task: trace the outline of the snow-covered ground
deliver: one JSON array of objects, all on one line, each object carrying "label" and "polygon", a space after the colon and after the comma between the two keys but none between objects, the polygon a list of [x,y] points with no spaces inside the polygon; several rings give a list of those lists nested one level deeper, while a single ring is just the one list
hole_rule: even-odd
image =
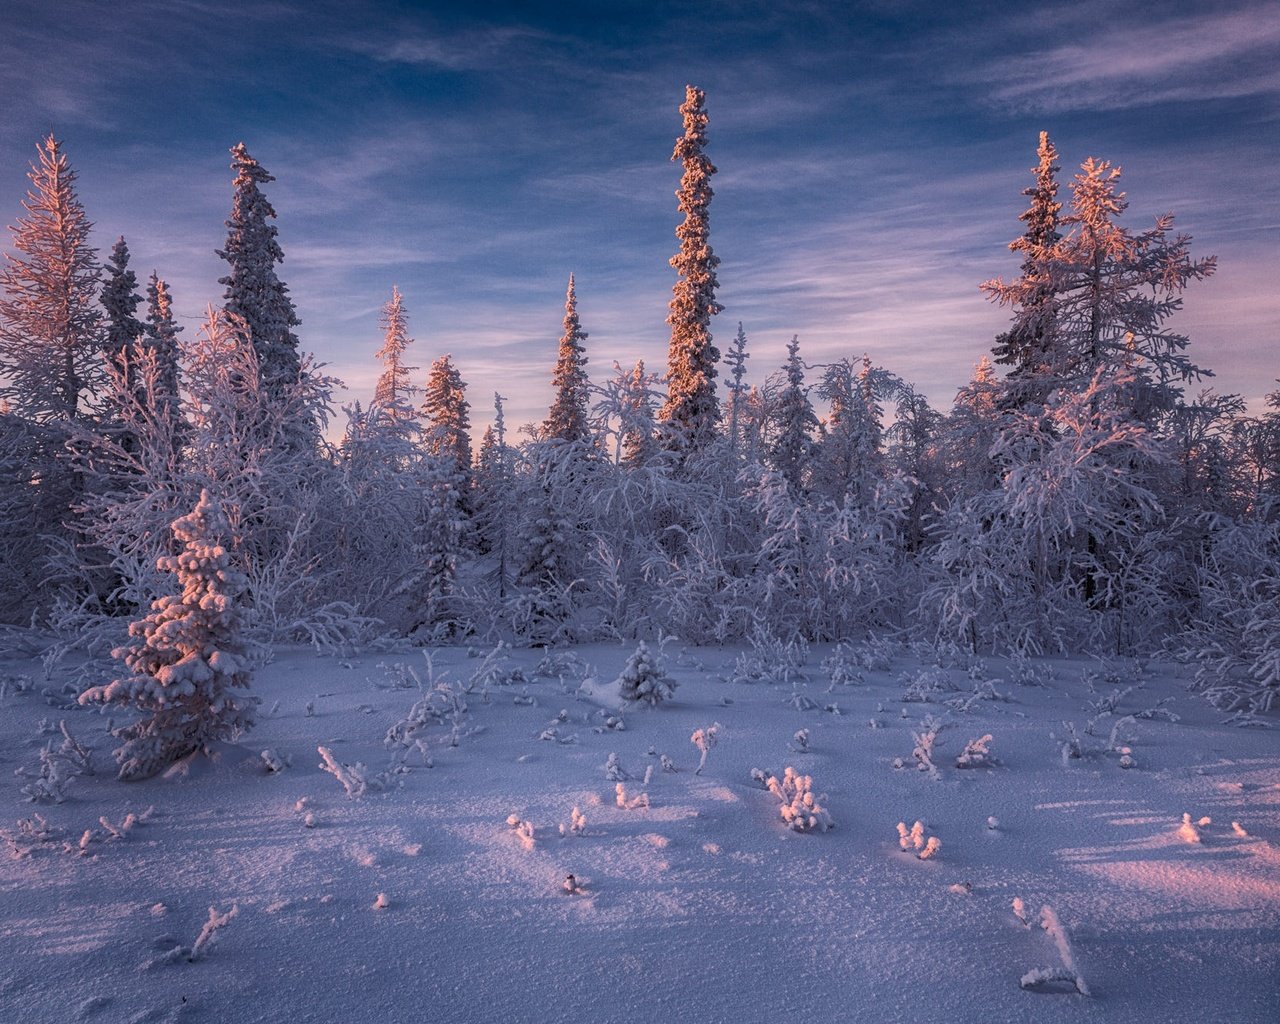
[{"label": "snow-covered ground", "polygon": [[[812,649],[800,684],[727,682],[739,650],[665,650],[677,687],[673,701],[623,710],[619,731],[616,677],[632,649],[600,645],[574,649],[594,679],[566,659],[561,678],[533,676],[542,651],[511,651],[498,668],[520,667],[527,679],[473,684],[462,715],[443,710],[406,739],[407,769],[353,800],[321,765],[320,746],[339,764],[365,763],[372,778],[393,763],[383,738],[430,686],[420,651],[339,659],[285,649],[253,679],[263,703],[260,724],[240,744],[172,776],[128,785],[114,781],[106,714],[51,706],[64,678],[44,679],[37,662],[0,664],[0,918],[0,1020],[26,1023],[82,1021],[335,1022],[466,1021],[1267,1021],[1280,1021],[1280,743],[1274,730],[1228,727],[1167,668],[1057,661],[1023,668],[992,659],[978,680],[959,668],[940,674],[900,651],[887,666],[864,653],[861,680],[831,686],[830,647]],[[60,718],[95,754],[97,774],[72,780],[64,803],[26,804],[17,770],[34,764]],[[834,830],[791,832],[752,768],[781,777],[786,765],[808,775]],[[1061,943],[1039,925],[1046,904],[1061,920],[1086,997],[1067,980],[1023,989],[1028,972],[1064,967]],[[459,648],[434,651],[434,679],[463,687],[484,661]],[[916,822],[942,845],[927,861],[901,849],[896,825]],[[930,714],[943,723],[933,749],[938,778],[917,768],[913,750]],[[954,767],[967,742],[988,734],[991,766]],[[719,737],[700,776],[691,733],[716,722]],[[189,960],[210,908],[237,913]],[[624,773],[625,809],[604,766],[613,752]],[[1064,759],[1065,722],[1074,722],[1083,757]],[[48,822],[43,842],[18,827],[35,812]],[[903,702],[905,676],[928,701]],[[262,750],[292,764],[268,773]],[[569,829],[574,806],[586,820],[581,836]],[[155,810],[128,830],[124,818]],[[1105,699],[1125,688],[1112,715]]]}]

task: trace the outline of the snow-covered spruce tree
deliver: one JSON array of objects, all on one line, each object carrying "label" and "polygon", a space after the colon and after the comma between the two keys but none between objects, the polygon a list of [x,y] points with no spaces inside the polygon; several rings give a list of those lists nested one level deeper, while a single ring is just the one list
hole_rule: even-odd
[{"label": "snow-covered spruce tree", "polygon": [[6,252],[0,282],[0,400],[8,401],[12,412],[39,423],[66,422],[85,416],[101,377],[99,292],[100,270],[95,251],[88,243],[91,225],[75,192],[76,174],[69,166],[61,144],[51,135],[43,141],[28,176],[32,184],[23,203],[26,213],[12,229],[14,253]]},{"label": "snow-covered spruce tree", "polygon": [[633,469],[647,465],[658,451],[655,429],[656,421],[655,409],[660,379],[657,374],[647,374],[643,360],[639,360],[625,378],[620,393],[620,409],[618,443],[618,460],[620,464]]},{"label": "snow-covered spruce tree", "polygon": [[[1179,399],[1179,383],[1204,375],[1184,353],[1189,339],[1168,329],[1164,323],[1182,307],[1181,293],[1190,282],[1210,276],[1217,266],[1215,257],[1192,261],[1189,235],[1171,236],[1173,215],[1160,216],[1152,229],[1135,234],[1117,222],[1129,204],[1124,193],[1116,190],[1121,171],[1107,162],[1088,158],[1072,181],[1071,213],[1060,221],[1067,234],[1037,256],[1038,266],[1034,280],[988,281],[981,287],[993,301],[1015,308],[1011,334],[1041,333],[1044,345],[1043,374],[1048,389],[1065,387],[1080,391],[1089,387],[1096,370],[1141,358],[1153,380],[1143,403],[1151,414],[1169,408]],[[1046,309],[1052,317],[1046,328]],[[1047,290],[1048,298],[1035,299]]]},{"label": "snow-covered spruce tree", "polygon": [[107,277],[100,298],[105,315],[105,334],[103,347],[108,365],[123,377],[127,390],[137,392],[136,372],[140,340],[144,332],[144,324],[134,316],[143,299],[137,294],[137,277],[128,267],[130,256],[124,237],[120,237],[114,245],[105,268]]},{"label": "snow-covered spruce tree", "polygon": [[425,453],[410,472],[415,479],[415,488],[421,497],[413,528],[412,569],[400,584],[400,592],[408,598],[410,613],[410,632],[444,630],[452,635],[461,628],[461,617],[450,602],[456,591],[458,568],[470,526],[466,507],[469,497],[462,491],[470,477],[460,474],[450,455]]},{"label": "snow-covered spruce tree", "polygon": [[411,381],[411,374],[419,368],[405,364],[405,354],[414,340],[408,336],[408,316],[399,289],[393,286],[392,295],[383,308],[381,322],[385,332],[382,346],[376,354],[383,368],[375,386],[374,401],[380,411],[377,428],[408,444],[421,429],[417,413],[410,399],[420,391]]},{"label": "snow-covered spruce tree", "polygon": [[247,688],[251,675],[241,637],[243,625],[239,605],[248,581],[233,565],[228,545],[231,527],[219,503],[203,490],[194,511],[172,522],[172,532],[180,547],[179,554],[161,557],[158,567],[175,575],[182,592],[153,601],[151,614],[129,627],[133,642],[112,652],[129,668],[130,675],[84,692],[79,702],[115,705],[137,710],[146,716],[114,732],[125,743],[115,752],[123,781],[149,778],[179,759],[219,741],[233,739],[252,725],[255,698],[235,692]]},{"label": "snow-covered spruce tree", "polygon": [[555,398],[542,428],[542,436],[546,439],[556,439],[569,443],[585,444],[590,438],[588,421],[589,381],[585,367],[588,361],[583,345],[588,336],[581,328],[578,314],[574,275],[570,274],[566,295],[563,331],[559,344],[557,360],[552,378]]},{"label": "snow-covered spruce tree", "polygon": [[668,396],[659,414],[662,446],[682,461],[686,453],[706,447],[715,437],[719,414],[714,381],[719,353],[712,341],[709,319],[724,308],[715,300],[717,259],[710,245],[709,206],[714,194],[709,179],[717,171],[705,154],[707,120],[704,91],[689,84],[680,112],[684,119],[684,133],[677,139],[672,159],[681,161],[684,170],[677,196],[684,220],[675,232],[682,246],[670,262],[678,275],[667,321],[671,328],[667,372]]},{"label": "snow-covered spruce tree", "polygon": [[[218,281],[225,286],[224,311],[243,320],[255,349],[264,396],[271,398],[295,386],[302,367],[298,338],[291,329],[300,323],[285,285],[276,274],[276,265],[284,260],[274,223],[276,213],[259,186],[275,180],[248,152],[243,141],[231,148],[231,169],[235,172],[233,202],[225,247],[215,253],[229,264],[229,274]],[[319,434],[317,422],[301,420],[291,424],[284,440],[294,451],[314,450]]]},{"label": "snow-covered spruce tree", "polygon": [[881,422],[882,410],[877,392],[877,382],[884,374],[872,367],[869,357],[864,356],[860,370],[846,357],[826,367],[816,390],[817,395],[829,404],[829,413],[822,425],[821,435],[814,455],[811,483],[814,494],[839,506],[860,506],[869,502],[886,475]]},{"label": "snow-covered spruce tree", "polygon": [[909,551],[918,551],[925,542],[925,520],[930,510],[940,501],[945,470],[938,447],[942,416],[928,404],[927,398],[907,382],[899,380],[894,389],[895,419],[886,432],[889,459],[911,487],[911,499],[902,528],[903,543]]},{"label": "snow-covered spruce tree", "polygon": [[618,679],[620,697],[625,701],[633,703],[644,703],[655,706],[673,697],[677,684],[653,654],[644,641],[640,641],[636,649],[629,657]]},{"label": "snow-covered spruce tree", "polygon": [[464,492],[469,485],[472,456],[469,414],[470,405],[465,396],[466,385],[451,359],[451,355],[447,354],[435,359],[430,369],[420,413],[423,424],[423,448],[430,454],[450,461],[461,479]]},{"label": "snow-covered spruce tree", "polygon": [[770,453],[770,463],[797,494],[802,491],[814,444],[812,434],[819,424],[804,385],[804,365],[798,354],[799,344],[797,335],[787,345],[788,357],[783,367],[785,382],[779,391],[776,412],[776,431]]},{"label": "snow-covered spruce tree", "polygon": [[1050,352],[1054,322],[1053,294],[1054,286],[1050,263],[1051,253],[1061,237],[1058,230],[1061,205],[1057,200],[1058,153],[1046,132],[1040,132],[1037,164],[1033,170],[1036,182],[1021,193],[1031,200],[1029,208],[1018,218],[1028,226],[1024,234],[1009,244],[1009,250],[1023,254],[1020,278],[1010,287],[1017,292],[1009,300],[1015,307],[1015,323],[997,338],[992,350],[997,362],[1012,367],[1006,385],[1009,399],[1015,406],[1027,401],[1044,401],[1044,388],[1052,386]]},{"label": "snow-covered spruce tree", "polygon": [[729,433],[728,438],[731,449],[736,453],[740,447],[740,411],[744,401],[746,389],[744,382],[746,371],[746,360],[751,358],[746,350],[747,338],[742,323],[739,321],[737,333],[731,347],[724,357],[724,361],[730,367],[731,381],[727,386],[730,393],[729,407]]},{"label": "snow-covered spruce tree", "polygon": [[493,559],[491,579],[500,602],[507,598],[513,571],[515,516],[513,467],[514,455],[506,440],[504,397],[494,392],[494,422],[486,430],[477,459],[475,470],[475,519],[481,552]]},{"label": "snow-covered spruce tree", "polygon": [[179,388],[180,378],[180,347],[177,335],[184,329],[175,322],[167,283],[154,272],[149,279],[147,292],[148,308],[141,343],[142,351],[151,353],[157,370],[150,392],[145,395],[144,402],[156,420],[164,422],[172,436],[180,439],[184,432],[185,423],[182,417]]}]

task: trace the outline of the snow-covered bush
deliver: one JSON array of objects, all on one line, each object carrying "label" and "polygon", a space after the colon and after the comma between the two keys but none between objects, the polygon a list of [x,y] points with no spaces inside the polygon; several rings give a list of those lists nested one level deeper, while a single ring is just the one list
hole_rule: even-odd
[{"label": "snow-covered bush", "polygon": [[15,774],[32,780],[20,790],[26,798],[33,802],[62,803],[66,798],[68,785],[78,776],[93,776],[92,752],[75,739],[63,720],[58,724],[64,738],[61,744],[56,750],[51,743],[44,746],[40,753],[37,764],[15,770]]},{"label": "snow-covered bush", "polygon": [[350,800],[357,800],[369,790],[382,791],[389,789],[392,785],[393,777],[406,773],[409,769],[400,762],[394,762],[390,768],[382,772],[374,773],[362,763],[347,764],[339,761],[327,747],[319,746],[317,750],[323,760],[318,767],[326,772],[333,775],[343,787]]},{"label": "snow-covered bush", "polygon": [[995,763],[990,753],[989,746],[993,738],[991,734],[986,734],[968,742],[956,760],[956,767],[961,769],[972,768],[989,767]]},{"label": "snow-covered bush", "polygon": [[[694,775],[700,775],[705,768],[710,750],[716,746],[721,725],[717,722],[709,726],[695,730],[690,738],[690,742],[699,750],[700,756],[699,764]],[[664,770],[672,771],[677,770],[673,767],[667,768],[668,762],[664,757]]]},{"label": "snow-covered bush", "polygon": [[[1020,982],[1021,988],[1033,988],[1047,983],[1059,981],[1070,983],[1080,995],[1089,996],[1090,991],[1076,963],[1068,935],[1052,907],[1046,905],[1041,908],[1040,924],[1053,940],[1062,962],[1062,966],[1033,969],[1022,976]],[[1025,915],[1018,916],[1026,922]]]},{"label": "snow-covered bush", "polygon": [[560,836],[581,836],[585,835],[587,822],[585,817],[577,805],[572,808],[569,824],[561,824],[559,827]]},{"label": "snow-covered bush", "polygon": [[114,732],[126,743],[115,752],[122,780],[141,779],[155,774],[177,760],[216,741],[232,739],[251,726],[256,699],[235,694],[249,685],[250,673],[241,634],[242,618],[239,603],[248,581],[232,564],[230,550],[230,526],[221,506],[206,489],[192,512],[174,521],[171,528],[181,553],[161,557],[156,565],[177,577],[182,593],[154,600],[151,615],[130,625],[131,644],[112,651],[129,669],[132,675],[84,691],[79,702],[119,705],[141,711],[147,716]]},{"label": "snow-covered bush", "polygon": [[522,819],[514,813],[508,816],[506,823],[512,830],[519,840],[524,849],[530,851],[534,849],[536,844],[534,827],[532,823]]},{"label": "snow-covered bush", "polygon": [[619,808],[628,810],[651,807],[648,792],[641,792],[633,796],[628,793],[623,782],[618,782],[615,787],[615,803]]},{"label": "snow-covered bush", "polygon": [[926,715],[921,731],[912,733],[915,746],[912,753],[917,769],[927,773],[931,779],[937,780],[941,777],[934,761],[934,749],[938,735],[942,728],[942,724],[938,719]]},{"label": "snow-covered bush", "polygon": [[812,777],[798,773],[793,767],[787,766],[781,780],[771,774],[764,776],[765,787],[781,802],[780,812],[783,822],[792,830],[801,832],[816,831],[826,831],[834,827],[834,820],[812,791]]},{"label": "snow-covered bush", "polygon": [[935,836],[926,837],[924,827],[921,821],[917,820],[909,831],[904,822],[899,822],[896,827],[900,849],[906,852],[913,853],[921,860],[931,859],[937,855],[941,848],[941,841]]},{"label": "snow-covered bush", "polygon": [[607,756],[606,762],[604,766],[605,774],[607,780],[616,782],[625,780],[629,778],[628,773],[622,768],[617,752],[610,752]]},{"label": "snow-covered bush", "polygon": [[654,706],[673,697],[677,683],[666,671],[660,660],[653,655],[644,641],[640,641],[636,649],[628,659],[621,674],[616,681],[619,686],[619,693],[623,700],[634,703],[644,702]]}]

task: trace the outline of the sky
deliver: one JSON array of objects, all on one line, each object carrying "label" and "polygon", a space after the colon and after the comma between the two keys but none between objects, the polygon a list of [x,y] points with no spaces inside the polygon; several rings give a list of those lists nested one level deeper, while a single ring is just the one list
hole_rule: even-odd
[{"label": "sky", "polygon": [[229,148],[239,140],[278,179],[269,186],[302,344],[347,383],[338,401],[368,400],[378,372],[379,312],[395,284],[404,295],[421,379],[434,358],[450,352],[468,384],[475,426],[483,428],[498,390],[515,425],[545,416],[568,275],[574,272],[593,379],[600,384],[616,362],[665,368],[680,167],[670,159],[686,82],[705,89],[714,176],[711,227],[724,310],[712,325],[722,351],[743,322],[755,382],[779,367],[793,333],[808,364],[867,354],[946,408],[1010,316],[981,295],[979,282],[1018,271],[1006,244],[1018,235],[1039,131],[1048,130],[1063,158],[1062,182],[1090,155],[1121,165],[1134,231],[1173,211],[1196,256],[1218,255],[1218,274],[1192,286],[1173,325],[1192,338],[1191,358],[1218,375],[1208,384],[1260,404],[1280,370],[1280,2],[1080,0],[1059,3],[767,0],[444,4],[200,0],[5,0],[0,6],[0,218],[15,223],[37,142],[50,131],[63,140],[102,255],[124,234],[141,280],[154,269],[169,282],[189,337],[221,294],[219,248],[231,202]]}]

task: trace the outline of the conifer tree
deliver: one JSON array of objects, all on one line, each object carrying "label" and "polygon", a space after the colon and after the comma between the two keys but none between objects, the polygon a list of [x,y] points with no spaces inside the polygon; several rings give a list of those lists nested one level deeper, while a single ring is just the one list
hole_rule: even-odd
[{"label": "conifer tree", "polygon": [[157,567],[176,576],[181,593],[155,599],[150,615],[130,625],[131,643],[113,651],[113,656],[124,662],[131,675],[83,692],[79,702],[122,706],[143,712],[143,718],[114,732],[124,743],[116,752],[122,780],[148,778],[186,755],[205,749],[213,742],[232,739],[252,725],[255,699],[235,693],[250,684],[249,662],[241,637],[243,626],[240,602],[247,585],[246,577],[233,566],[229,549],[231,528],[221,506],[206,489],[192,512],[173,521],[172,532],[181,549],[179,554],[160,557]]},{"label": "conifer tree", "polygon": [[27,212],[12,229],[14,253],[5,253],[0,286],[0,400],[8,400],[14,413],[41,423],[73,421],[87,413],[86,398],[94,392],[101,378],[98,298],[100,273],[95,250],[87,244],[91,225],[75,192],[76,173],[70,168],[60,143],[51,135],[43,141],[28,176],[32,184],[22,205]]},{"label": "conifer tree", "polygon": [[411,383],[411,373],[419,368],[405,364],[405,353],[414,340],[408,336],[408,317],[399,288],[393,286],[392,296],[383,308],[381,322],[385,332],[382,346],[376,354],[384,368],[375,386],[374,401],[381,409],[386,421],[394,426],[397,432],[407,437],[417,430],[417,417],[409,399],[420,390]]},{"label": "conifer tree", "polygon": [[466,385],[447,353],[432,363],[424,393],[421,415],[424,421],[424,447],[431,455],[448,459],[462,479],[469,479],[472,456],[470,437],[469,404],[465,396]]},{"label": "conifer tree", "polygon": [[1024,398],[1043,400],[1043,382],[1047,372],[1053,322],[1051,255],[1061,236],[1058,230],[1061,205],[1057,200],[1058,152],[1044,131],[1040,133],[1034,184],[1021,193],[1031,199],[1030,207],[1018,218],[1028,226],[1023,235],[1009,244],[1010,250],[1024,254],[1019,285],[1018,318],[1013,326],[997,338],[993,350],[997,363],[1012,366],[1010,386],[1015,404]]},{"label": "conifer tree", "polygon": [[794,492],[800,493],[813,446],[812,431],[819,425],[804,385],[804,365],[798,354],[799,345],[798,336],[794,336],[787,347],[788,358],[783,367],[786,382],[779,393],[776,415],[777,428],[771,452],[773,466]]},{"label": "conifer tree", "polygon": [[816,390],[819,397],[829,403],[829,413],[822,427],[822,435],[814,458],[811,487],[815,493],[830,500],[838,507],[861,507],[869,505],[876,488],[886,477],[884,461],[881,419],[882,411],[877,394],[877,382],[885,377],[885,371],[874,369],[869,358],[865,356],[859,369],[846,357],[826,367]]},{"label": "conifer tree", "polygon": [[145,403],[153,409],[156,418],[167,423],[174,438],[181,437],[184,428],[179,393],[180,367],[180,349],[177,335],[184,329],[175,322],[172,310],[172,303],[167,284],[153,272],[149,280],[147,289],[148,309],[141,344],[144,350],[151,353],[156,365],[156,373],[152,393]]},{"label": "conifer tree", "polygon": [[144,327],[135,314],[142,300],[137,293],[137,277],[128,267],[130,256],[124,237],[120,237],[114,245],[106,266],[107,278],[101,297],[101,303],[106,315],[104,350],[108,363],[123,379],[129,393],[137,393],[138,343],[144,332]]},{"label": "conifer tree", "polygon": [[589,335],[581,329],[578,313],[574,276],[570,274],[566,296],[563,333],[560,339],[557,360],[552,379],[556,395],[542,430],[543,437],[574,443],[586,443],[590,437],[588,421],[589,383],[585,367],[588,360],[582,343]]},{"label": "conifer tree", "polygon": [[681,161],[684,171],[677,195],[684,220],[676,231],[681,250],[669,261],[678,274],[667,320],[671,328],[667,371],[668,396],[659,414],[663,447],[679,457],[705,447],[714,439],[719,416],[714,380],[719,353],[712,342],[709,319],[724,308],[715,300],[717,259],[710,246],[709,205],[714,195],[709,177],[717,171],[704,153],[708,121],[703,90],[689,85],[680,111],[684,120],[684,133],[677,139],[672,159]]},{"label": "conifer tree", "polygon": [[637,468],[648,463],[657,452],[653,387],[657,383],[656,376],[647,374],[643,360],[638,360],[633,369],[625,376],[620,396],[619,459],[621,464],[630,468]]},{"label": "conifer tree", "polygon": [[730,449],[736,452],[739,447],[740,417],[740,408],[744,400],[745,385],[744,380],[746,372],[745,364],[749,356],[746,350],[747,338],[744,331],[742,322],[739,322],[737,333],[731,347],[724,360],[731,368],[732,382],[727,386],[730,393],[730,416],[729,435]]},{"label": "conifer tree", "polygon": [[[286,286],[278,277],[275,268],[284,258],[273,222],[276,212],[259,187],[275,179],[248,153],[243,141],[232,148],[232,168],[235,172],[233,202],[225,247],[216,253],[231,266],[229,274],[218,281],[225,286],[224,307],[227,313],[244,320],[258,359],[259,373],[267,398],[285,393],[297,380],[302,368],[298,339],[291,329],[300,324]],[[294,424],[288,439],[290,447],[300,450],[312,446],[318,433],[314,421]]]}]

